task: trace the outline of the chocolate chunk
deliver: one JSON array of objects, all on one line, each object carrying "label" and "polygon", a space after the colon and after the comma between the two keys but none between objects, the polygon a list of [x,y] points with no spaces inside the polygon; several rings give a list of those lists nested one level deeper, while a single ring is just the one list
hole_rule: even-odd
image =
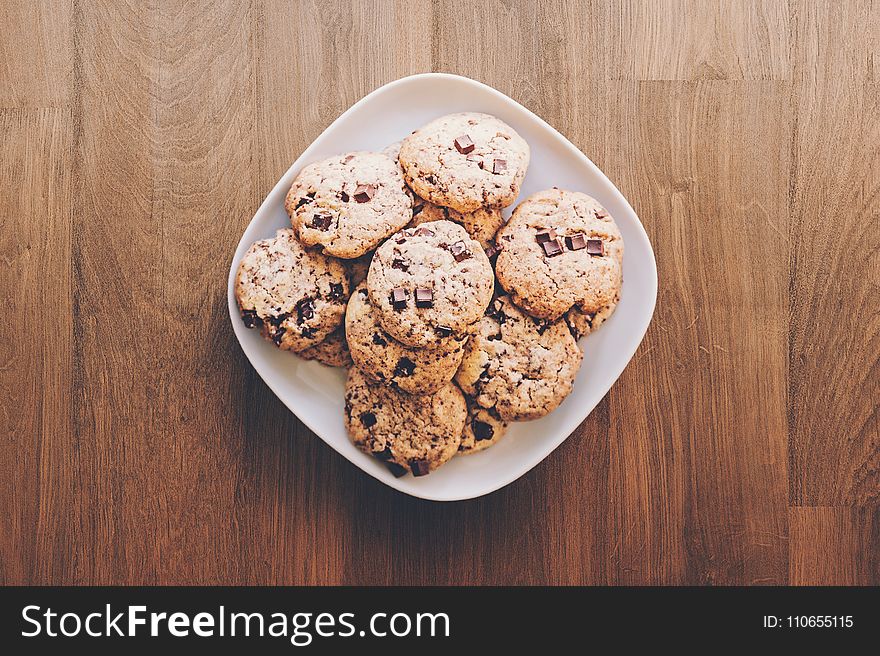
[{"label": "chocolate chunk", "polygon": [[412,211],[412,216],[414,217],[418,215],[423,210],[425,206],[424,203],[418,203],[413,206]]},{"label": "chocolate chunk", "polygon": [[507,170],[507,164],[506,160],[500,159],[494,159],[493,162],[493,168],[492,170],[493,174],[504,174]]},{"label": "chocolate chunk", "polygon": [[457,262],[461,262],[472,257],[472,254],[463,240],[454,243],[448,248],[456,261]]},{"label": "chocolate chunk", "polygon": [[245,326],[250,329],[262,323],[262,321],[255,310],[250,309],[248,310],[242,310],[241,315],[242,319]]},{"label": "chocolate chunk", "polygon": [[390,447],[386,446],[382,451],[375,451],[371,454],[378,459],[384,462],[388,461],[393,460],[393,454]]},{"label": "chocolate chunk", "polygon": [[510,235],[503,235],[502,238],[503,240],[508,241],[512,241],[513,239],[514,238]]},{"label": "chocolate chunk", "polygon": [[472,423],[472,429],[476,440],[481,441],[491,439],[494,433],[493,427],[489,424],[475,419]]},{"label": "chocolate chunk", "polygon": [[498,244],[493,242],[489,247],[484,250],[488,258],[491,258],[495,256],[503,250],[503,244]]},{"label": "chocolate chunk", "polygon": [[428,462],[424,460],[411,460],[409,464],[412,471],[413,475],[417,477],[427,475],[430,470]]},{"label": "chocolate chunk", "polygon": [[351,154],[348,154],[342,161],[342,163],[345,164],[349,162],[353,159],[354,159],[355,155]]},{"label": "chocolate chunk", "polygon": [[407,272],[409,268],[408,264],[403,260],[399,258],[394,258],[391,263],[392,268]]},{"label": "chocolate chunk", "polygon": [[303,326],[300,330],[301,335],[306,338],[310,338],[314,337],[316,331],[308,326]]},{"label": "chocolate chunk", "polygon": [[385,462],[385,465],[389,470],[396,478],[400,478],[408,473],[408,470],[404,467],[394,462]]},{"label": "chocolate chunk", "polygon": [[376,416],[370,412],[364,412],[360,414],[360,420],[364,427],[369,428],[376,424],[377,422]]},{"label": "chocolate chunk", "polygon": [[434,232],[428,228],[424,226],[419,226],[410,234],[413,236],[434,236]]},{"label": "chocolate chunk", "polygon": [[471,138],[467,135],[463,135],[458,137],[454,140],[454,144],[459,153],[463,154],[467,154],[471,153],[474,149],[475,145]]},{"label": "chocolate chunk", "polygon": [[554,257],[563,254],[563,247],[560,238],[556,238],[551,240],[541,243],[546,257]]},{"label": "chocolate chunk", "polygon": [[594,214],[596,218],[601,220],[609,217],[608,213],[603,210],[596,210],[595,209]]},{"label": "chocolate chunk", "polygon": [[268,316],[265,321],[269,324],[269,333],[272,341],[279,347],[287,328],[282,327],[282,325],[289,316],[289,313],[282,313],[275,316]]},{"label": "chocolate chunk", "polygon": [[336,300],[341,300],[344,296],[344,288],[342,284],[338,283],[331,283],[331,291],[330,295],[331,299]]},{"label": "chocolate chunk", "polygon": [[390,297],[390,301],[394,310],[401,310],[406,308],[409,296],[409,292],[406,288],[398,287],[392,290]]},{"label": "chocolate chunk", "polygon": [[404,467],[394,462],[393,461],[394,456],[389,447],[386,446],[382,451],[377,452],[373,452],[373,456],[382,461],[393,475],[398,478],[408,473],[408,470]]},{"label": "chocolate chunk", "polygon": [[587,253],[592,256],[604,256],[604,242],[600,239],[587,239],[586,245]]},{"label": "chocolate chunk", "polygon": [[445,326],[436,326],[434,330],[436,334],[440,337],[449,337],[452,333],[452,328]]},{"label": "chocolate chunk", "polygon": [[298,209],[304,205],[312,202],[313,199],[307,196],[300,198],[295,206],[295,209]]},{"label": "chocolate chunk", "polygon": [[543,243],[551,240],[556,238],[557,236],[555,229],[552,228],[548,229],[542,230],[536,233],[536,239],[538,243]]},{"label": "chocolate chunk", "polygon": [[415,363],[407,357],[401,357],[398,362],[395,368],[395,374],[404,377],[408,377],[412,375],[416,367]]},{"label": "chocolate chunk", "polygon": [[377,345],[382,346],[387,346],[387,341],[378,333],[374,333],[372,337],[372,342]]},{"label": "chocolate chunk", "polygon": [[296,307],[298,323],[301,323],[314,317],[314,308],[313,299],[306,297],[297,302]]},{"label": "chocolate chunk", "polygon": [[484,162],[483,157],[477,154],[472,153],[467,156],[466,160],[472,162],[476,162],[478,166],[482,169],[484,166]]},{"label": "chocolate chunk", "polygon": [[577,234],[565,237],[565,242],[568,249],[574,251],[580,250],[586,247],[586,243],[584,235],[581,233],[577,233]]},{"label": "chocolate chunk", "polygon": [[279,328],[283,323],[289,317],[289,313],[281,313],[274,316],[267,317],[265,321],[275,328]]},{"label": "chocolate chunk", "polygon": [[375,185],[369,185],[359,184],[356,189],[354,195],[355,201],[359,203],[365,203],[371,200],[371,198],[375,195],[377,188]]},{"label": "chocolate chunk", "polygon": [[486,308],[485,315],[495,318],[502,325],[506,320],[506,316],[504,313],[504,303],[499,299],[497,299]]},{"label": "chocolate chunk", "polygon": [[428,288],[415,288],[415,303],[417,308],[429,308],[433,306],[433,291]]},{"label": "chocolate chunk", "polygon": [[348,193],[344,190],[343,190],[339,192],[338,196],[342,202],[348,202],[350,198]]},{"label": "chocolate chunk", "polygon": [[311,223],[311,227],[324,231],[326,231],[330,226],[332,222],[332,215],[325,212],[321,212],[313,215]]}]

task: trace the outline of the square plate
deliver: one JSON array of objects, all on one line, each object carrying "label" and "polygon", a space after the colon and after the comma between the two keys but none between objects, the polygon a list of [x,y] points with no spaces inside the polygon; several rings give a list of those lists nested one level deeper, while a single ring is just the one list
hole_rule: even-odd
[{"label": "square plate", "polygon": [[[288,408],[319,437],[361,469],[395,489],[417,497],[442,501],[462,500],[484,495],[507,485],[537,465],[572,433],[606,394],[634,354],[650,323],[656,300],[657,278],[654,254],[644,228],[626,199],[601,171],[570,142],[536,115],[492,87],[461,76],[434,73],[410,76],[388,84],[367,95],[334,121],[300,156],[265,199],[241,239],[231,265],[228,287],[228,304],[233,327],[242,348],[259,375]],[[295,175],[304,165],[345,151],[382,149],[438,116],[461,111],[477,111],[495,115],[513,127],[531,146],[531,161],[519,198],[553,186],[589,193],[602,203],[615,219],[625,239],[624,280],[619,307],[601,329],[579,342],[586,354],[572,393],[552,414],[535,421],[512,424],[506,437],[491,448],[475,454],[456,458],[428,476],[395,478],[379,461],[357,450],[348,439],[343,419],[345,371],[302,359],[280,350],[262,338],[258,331],[246,329],[239,316],[233,291],[234,277],[241,258],[254,241],[272,236],[278,228],[290,226],[283,201]],[[514,205],[504,211],[508,217]]]}]

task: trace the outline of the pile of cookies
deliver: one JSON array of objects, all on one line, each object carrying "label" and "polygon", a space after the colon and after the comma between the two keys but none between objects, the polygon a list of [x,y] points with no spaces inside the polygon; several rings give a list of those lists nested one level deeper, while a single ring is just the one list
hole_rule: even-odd
[{"label": "pile of cookies", "polygon": [[501,439],[509,422],[539,418],[554,410],[570,392],[583,357],[576,340],[595,329],[612,313],[619,299],[622,277],[623,240],[614,220],[598,202],[585,194],[552,188],[522,200],[506,223],[501,211],[516,200],[531,157],[528,144],[509,125],[487,114],[461,113],[438,118],[382,152],[352,152],[307,165],[294,180],[285,202],[293,226],[252,245],[241,261],[234,287],[243,321],[281,348],[331,366],[348,368],[344,421],[355,446],[385,462],[395,475],[426,475],[457,454],[481,451]]}]

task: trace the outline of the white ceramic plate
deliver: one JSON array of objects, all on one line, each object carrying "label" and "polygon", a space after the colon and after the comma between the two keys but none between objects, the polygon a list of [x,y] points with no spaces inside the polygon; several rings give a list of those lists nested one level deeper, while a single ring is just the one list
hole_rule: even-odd
[{"label": "white ceramic plate", "polygon": [[[242,237],[231,265],[228,287],[228,304],[233,327],[245,354],[269,387],[312,431],[359,468],[399,491],[425,499],[449,501],[473,498],[505,486],[530,470],[562,443],[591,412],[623,371],[645,334],[655,307],[657,284],[656,264],[650,242],[635,212],[614,185],[582,152],[535,114],[493,88],[467,78],[444,74],[423,74],[400,79],[375,90],[346,111],[303,152],[268,195]],[[519,198],[553,186],[586,192],[599,200],[613,215],[625,239],[624,282],[618,309],[600,330],[580,341],[586,355],[572,393],[555,412],[539,420],[512,424],[507,436],[492,448],[476,454],[456,458],[428,476],[395,478],[379,461],[358,451],[349,441],[344,426],[343,415],[345,371],[302,360],[269,344],[256,330],[247,330],[240,319],[233,292],[233,280],[241,257],[253,241],[272,236],[278,228],[290,226],[283,201],[296,173],[307,164],[345,151],[381,149],[440,115],[473,110],[495,115],[512,126],[531,146],[531,162]]]}]

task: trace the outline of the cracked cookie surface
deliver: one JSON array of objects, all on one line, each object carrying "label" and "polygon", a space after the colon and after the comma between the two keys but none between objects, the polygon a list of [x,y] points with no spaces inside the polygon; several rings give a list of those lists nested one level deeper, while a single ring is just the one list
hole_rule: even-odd
[{"label": "cracked cookie surface", "polygon": [[345,321],[345,330],[351,350],[351,357],[358,368],[373,381],[396,386],[402,391],[412,394],[430,394],[441,388],[452,379],[461,361],[467,337],[461,338],[451,336],[440,341],[434,346],[426,348],[411,348],[397,341],[385,332],[376,320],[365,285],[361,285],[352,294],[348,304]]},{"label": "cracked cookie surface", "polygon": [[586,312],[577,305],[571,308],[565,315],[565,320],[575,338],[579,339],[597,330],[613,313],[619,301],[619,294],[610,302],[596,311]]},{"label": "cracked cookie surface", "polygon": [[487,250],[495,243],[494,239],[497,232],[506,222],[499,208],[481,208],[471,212],[462,213],[447,207],[443,207],[417,197],[415,197],[413,208],[413,218],[407,227],[415,227],[424,223],[441,220],[447,220],[452,221],[464,227],[469,236]]},{"label": "cracked cookie surface", "polygon": [[355,367],[349,370],[345,399],[345,422],[348,433],[356,447],[388,464],[396,474],[412,473],[418,476],[428,474],[452,458],[458,450],[467,413],[466,402],[460,390],[452,383],[447,383],[434,394],[422,396],[409,395],[384,385],[371,382],[361,371]]},{"label": "cracked cookie surface", "polygon": [[376,250],[367,277],[367,289],[378,321],[386,332],[407,346],[420,347],[430,346],[449,336],[464,336],[481,316],[491,300],[494,283],[492,267],[482,247],[468,236],[463,227],[448,221],[429,222],[395,234]]},{"label": "cracked cookie surface", "polygon": [[528,144],[508,125],[494,116],[478,113],[457,113],[437,118],[404,139],[400,145],[399,159],[407,184],[418,196],[438,205],[452,208],[461,212],[471,212],[482,207],[505,207],[511,204],[517,196],[528,166],[530,153]]},{"label": "cracked cookie surface", "polygon": [[299,356],[307,360],[314,360],[331,367],[346,368],[352,366],[352,359],[346,338],[344,326],[340,326],[319,343],[298,352]]},{"label": "cracked cookie surface", "polygon": [[[495,233],[504,225],[506,220],[503,216],[500,208],[491,208],[481,207],[471,212],[460,212],[454,209],[438,205],[422,198],[413,193],[412,221],[406,227],[415,227],[426,222],[441,220],[449,220],[463,226],[473,240],[477,240],[486,251],[494,244]],[[382,152],[398,162],[400,142],[387,146]]]},{"label": "cracked cookie surface", "polygon": [[257,241],[248,250],[240,262],[235,281],[235,294],[244,323],[248,328],[259,327],[263,335],[282,349],[300,351],[321,342],[342,323],[349,294],[349,283],[345,268],[339,261],[303,247],[291,229],[281,229],[273,238]]},{"label": "cracked cookie surface", "polygon": [[501,285],[518,305],[534,316],[551,320],[559,318],[575,306],[583,315],[594,315],[618,301],[622,280],[623,239],[613,219],[597,201],[586,194],[555,189],[534,193],[518,205],[508,223],[498,231],[497,239],[502,248],[496,263],[496,275]]},{"label": "cracked cookie surface", "polygon": [[466,395],[472,396],[480,407],[494,409],[500,418],[509,421],[536,419],[554,410],[570,392],[583,357],[573,336],[563,320],[551,322],[530,317],[514,305],[508,297],[500,297],[493,302],[466,346],[463,360],[455,378]]},{"label": "cracked cookie surface", "polygon": [[348,259],[359,257],[375,247],[386,237],[406,225],[411,218],[412,201],[398,166],[392,159],[380,153],[360,151],[337,156],[308,165],[297,175],[286,197],[285,206],[297,235],[307,246],[322,246],[326,254]]}]

